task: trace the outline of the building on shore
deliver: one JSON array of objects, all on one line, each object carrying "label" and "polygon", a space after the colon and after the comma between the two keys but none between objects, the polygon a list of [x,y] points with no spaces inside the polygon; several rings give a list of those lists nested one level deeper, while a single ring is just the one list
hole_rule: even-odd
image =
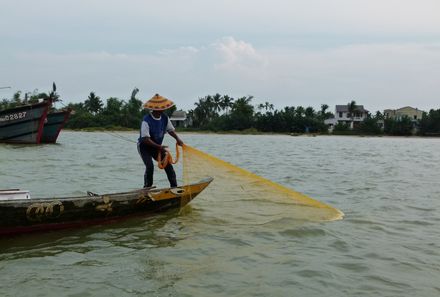
[{"label": "building on shore", "polygon": [[367,118],[369,112],[365,109],[363,105],[356,105],[355,111],[351,114],[349,109],[349,105],[335,105],[335,117],[325,120],[324,123],[328,126],[329,132],[333,131],[335,125],[339,123],[345,124],[350,126],[350,129],[352,129],[358,125]]},{"label": "building on shore", "polygon": [[413,121],[417,121],[421,119],[423,115],[423,111],[418,109],[419,108],[415,108],[408,106],[397,109],[385,109],[383,114],[385,119],[389,118],[397,120],[401,120],[405,116],[409,118]]},{"label": "building on shore", "polygon": [[175,111],[174,111],[170,118],[171,121],[174,127],[182,127],[186,128],[188,125],[188,119],[185,111],[181,110],[177,110]]},{"label": "building on shore", "polygon": [[416,134],[418,132],[419,128],[419,122],[422,118],[424,111],[408,106],[397,109],[385,109],[383,113],[384,117],[384,119],[391,119],[399,121],[406,117],[410,119],[412,123],[412,134]]}]

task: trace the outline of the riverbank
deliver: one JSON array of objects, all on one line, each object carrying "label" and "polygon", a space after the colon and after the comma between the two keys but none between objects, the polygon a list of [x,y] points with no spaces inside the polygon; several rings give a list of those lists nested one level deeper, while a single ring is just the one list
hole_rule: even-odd
[{"label": "riverbank", "polygon": [[[310,137],[323,136],[336,136],[379,137],[407,138],[439,138],[440,135],[397,135],[375,134],[365,134],[345,133],[341,134],[321,133],[292,133],[270,132],[262,132],[255,129],[250,129],[239,131],[240,130],[220,131],[202,130],[192,129],[188,129],[176,128],[177,133],[184,134],[205,134],[209,135],[213,134],[222,135],[283,135],[296,137],[299,136],[306,136]],[[82,132],[138,132],[138,129],[134,129],[122,127],[110,127],[106,128],[102,127],[88,127],[90,128],[76,129],[70,129],[66,128],[65,131]]]}]

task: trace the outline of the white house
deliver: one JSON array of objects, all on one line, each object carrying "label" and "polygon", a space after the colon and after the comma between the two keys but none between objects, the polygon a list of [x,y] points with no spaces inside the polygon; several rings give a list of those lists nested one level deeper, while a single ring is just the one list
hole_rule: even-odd
[{"label": "white house", "polygon": [[185,111],[181,110],[178,110],[174,111],[170,118],[171,121],[174,127],[187,127],[188,125],[187,116]]},{"label": "white house", "polygon": [[367,118],[368,114],[368,110],[364,109],[363,105],[356,105],[356,109],[352,115],[349,111],[349,105],[335,105],[335,117],[325,120],[324,123],[328,126],[330,133],[334,129],[335,124],[341,123],[350,125],[351,129]]}]

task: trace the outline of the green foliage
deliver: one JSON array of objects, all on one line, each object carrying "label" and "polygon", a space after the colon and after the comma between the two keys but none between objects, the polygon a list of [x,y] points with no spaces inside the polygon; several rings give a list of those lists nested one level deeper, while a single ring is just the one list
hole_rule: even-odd
[{"label": "green foliage", "polygon": [[83,112],[77,112],[73,115],[70,118],[66,125],[66,128],[79,129],[81,129],[89,127],[96,127],[98,126],[96,122],[96,116],[87,111]]},{"label": "green foliage", "polygon": [[[186,112],[191,126],[184,128],[191,131],[208,130],[217,132],[228,131],[241,131],[245,133],[271,132],[280,133],[327,133],[327,127],[324,123],[325,119],[331,118],[333,114],[327,111],[329,106],[322,103],[320,111],[315,111],[312,107],[294,106],[287,106],[277,111],[269,101],[255,106],[251,103],[254,97],[250,96],[235,99],[227,95],[218,94],[201,97],[195,104],[195,108]],[[67,128],[76,129],[98,128],[111,129],[139,129],[141,119],[148,112],[143,110],[142,102],[135,97],[139,90],[134,88],[128,101],[113,97],[108,98],[105,105],[95,93],[91,92],[86,100],[80,103],[72,103],[66,106],[74,111],[66,125]],[[337,123],[333,129],[333,134],[360,134],[375,135],[379,134],[396,135],[411,135],[416,123],[409,118],[405,117],[399,120],[385,119],[381,113],[377,112],[374,117],[370,116],[352,130],[348,124]],[[51,93],[42,93],[37,90],[23,95],[21,91],[17,91],[11,99],[4,99],[0,101],[0,108],[5,109],[28,103],[34,103],[41,99],[60,100],[54,83]],[[424,114],[419,126],[421,135],[440,135],[440,109],[432,110]],[[356,114],[358,106],[355,101],[351,101],[347,106],[352,117]],[[164,112],[170,117],[177,107],[172,107]],[[384,121],[384,131],[380,128],[378,121]]]},{"label": "green foliage", "polygon": [[292,107],[286,107],[280,111],[276,110],[273,112],[267,110],[265,114],[259,113],[256,114],[255,126],[258,130],[266,132],[274,132],[303,133],[308,132],[312,133],[319,132],[326,132],[327,128],[321,116],[321,112],[317,113],[312,107],[305,108],[301,106],[296,107],[290,106]]},{"label": "green foliage", "polygon": [[347,132],[351,132],[350,126],[351,125],[340,122],[334,126],[333,133],[336,134],[340,134],[338,133],[343,132],[343,134],[346,134]]},{"label": "green foliage", "polygon": [[420,134],[425,136],[434,135],[439,136],[440,134],[440,109],[436,110],[432,109],[428,113],[424,113],[422,118],[420,122]]},{"label": "green foliage", "polygon": [[377,117],[371,118],[373,117],[368,117],[353,130],[359,134],[375,135],[382,134],[382,129],[379,127],[378,122],[379,119]]},{"label": "green foliage", "polygon": [[3,99],[0,103],[0,110],[6,109],[13,108],[15,107],[23,104],[20,98],[16,99],[14,93],[14,99],[10,100],[6,99]]},{"label": "green foliage", "polygon": [[94,92],[90,92],[89,96],[88,96],[87,100],[84,101],[84,106],[88,111],[94,115],[95,115],[100,112],[103,106],[103,104],[100,98],[101,97],[96,96]]},{"label": "green foliage", "polygon": [[38,90],[34,90],[32,93],[28,92],[24,93],[24,98],[21,91],[16,91],[11,99],[3,99],[0,102],[0,110],[5,109],[13,108],[21,105],[38,103],[41,100],[46,100],[50,99],[52,102],[56,102],[60,101],[59,96],[56,92],[56,86],[54,82],[53,84],[52,91],[46,93],[42,92],[38,92]]},{"label": "green foliage", "polygon": [[384,133],[388,135],[405,136],[413,135],[412,134],[412,133],[414,125],[412,121],[409,117],[405,116],[400,119],[395,119],[389,118],[384,120]]},{"label": "green foliage", "polygon": [[124,105],[122,109],[122,113],[124,118],[123,126],[131,128],[139,128],[140,123],[142,118],[142,101],[139,100],[135,98],[131,98],[128,103]]},{"label": "green foliage", "polygon": [[358,107],[357,106],[356,101],[353,100],[347,104],[348,108],[349,117],[351,117],[353,119],[355,112],[356,111]]},{"label": "green foliage", "polygon": [[82,129],[90,127],[104,127],[108,128],[115,127],[123,127],[127,128],[138,129],[142,118],[145,113],[142,108],[142,101],[138,100],[135,96],[137,93],[135,88],[128,102],[112,97],[108,98],[105,107],[100,99],[93,91],[83,103],[69,104],[69,107],[74,111],[66,125],[67,128],[76,129]]},{"label": "green foliage", "polygon": [[227,123],[226,130],[241,130],[248,129],[253,127],[254,115],[254,107],[250,104],[253,98],[252,96],[245,97],[239,98],[234,102],[232,103],[231,112],[230,114],[226,116],[228,119]]},{"label": "green foliage", "polygon": [[321,109],[318,114],[318,116],[321,120],[325,120],[333,117],[334,116],[333,113],[327,111],[327,109],[330,107],[326,104],[321,104]]},{"label": "green foliage", "polygon": [[164,115],[165,114],[169,117],[171,117],[173,113],[177,110],[176,106],[175,105],[170,108],[164,111]]},{"label": "green foliage", "polygon": [[191,118],[194,127],[204,129],[212,129],[213,122],[219,122],[218,118],[219,118],[221,114],[229,114],[231,109],[234,104],[234,99],[226,95],[222,96],[218,94],[205,96],[204,98],[199,98],[199,101],[195,103],[196,108],[188,113]]}]

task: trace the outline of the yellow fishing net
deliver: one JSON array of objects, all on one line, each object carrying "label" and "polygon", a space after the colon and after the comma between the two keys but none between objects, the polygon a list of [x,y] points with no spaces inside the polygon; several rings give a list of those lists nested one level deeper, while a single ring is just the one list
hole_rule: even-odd
[{"label": "yellow fishing net", "polygon": [[[254,220],[256,214],[262,218],[270,216],[289,217],[296,220],[317,221],[325,221],[342,219],[343,213],[337,209],[325,204],[310,198],[303,194],[297,192],[259,176],[203,152],[192,147],[185,145],[183,148],[183,178],[185,184],[193,183],[207,177],[214,177],[213,181],[203,193],[214,207],[220,202],[223,202],[222,207],[226,205],[230,208],[227,215],[236,215],[243,219]],[[252,208],[249,203],[252,203]]]}]

